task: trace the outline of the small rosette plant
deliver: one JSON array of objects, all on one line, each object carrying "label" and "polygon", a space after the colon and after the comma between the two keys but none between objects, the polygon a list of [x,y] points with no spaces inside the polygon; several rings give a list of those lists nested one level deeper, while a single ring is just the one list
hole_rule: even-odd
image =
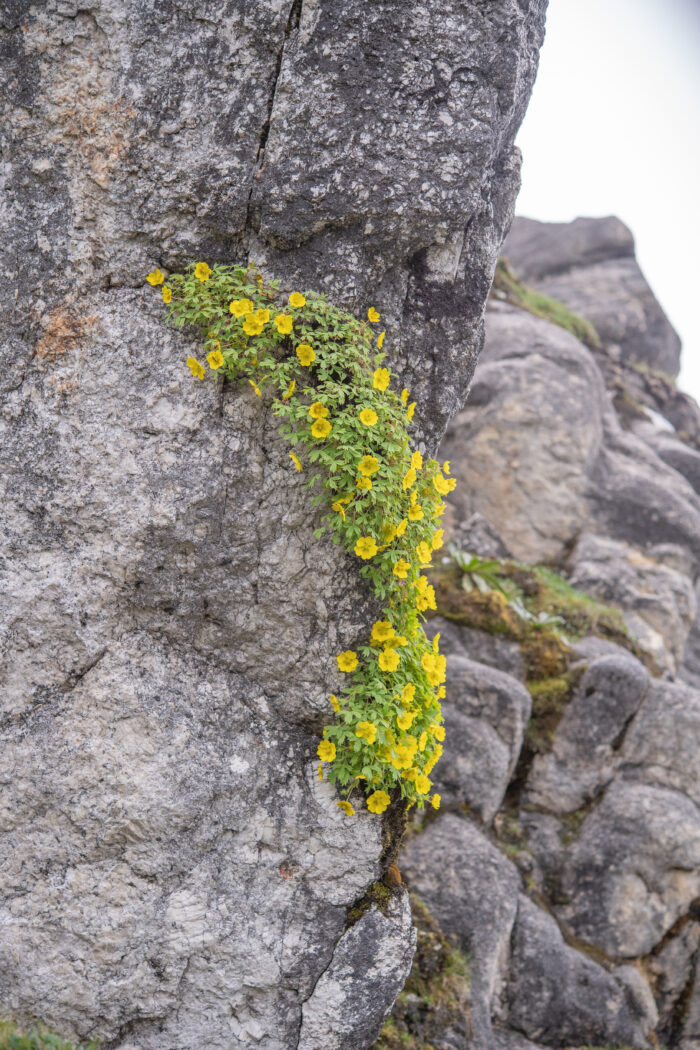
[{"label": "small rosette plant", "polygon": [[[381,318],[372,306],[365,322],[329,303],[321,294],[292,292],[284,302],[276,282],[265,283],[255,266],[235,267],[198,262],[181,275],[154,271],[146,280],[160,287],[173,325],[196,325],[201,329],[208,371],[235,380],[247,380],[257,395],[270,393],[283,436],[290,442],[290,469],[306,473],[314,502],[325,511],[317,538],[328,528],[333,541],[357,559],[359,571],[382,604],[382,618],[374,624],[366,645],[338,654],[337,663],[347,682],[343,695],[329,697],[334,714],[318,746],[319,776],[326,774],[345,796],[337,804],[350,817],[356,811],[352,802],[365,797],[368,811],[381,814],[397,796],[422,806],[429,800],[436,809],[441,799],[432,790],[430,775],[441,754],[444,737],[440,701],[445,695],[445,658],[439,653],[438,636],[430,644],[422,627],[425,612],[436,607],[434,590],[423,573],[442,544],[443,499],[454,487],[448,463],[441,466],[412,446],[408,431],[416,408],[405,388],[397,393],[382,349],[385,334],[372,328]],[[191,356],[186,362],[196,380],[206,377],[207,366]]]}]

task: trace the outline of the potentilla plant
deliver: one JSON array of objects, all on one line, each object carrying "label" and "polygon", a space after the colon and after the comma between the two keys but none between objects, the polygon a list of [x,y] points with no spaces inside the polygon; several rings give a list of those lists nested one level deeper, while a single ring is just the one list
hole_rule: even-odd
[{"label": "potentilla plant", "polygon": [[396,392],[383,350],[385,331],[375,331],[381,315],[370,307],[366,322],[336,307],[319,294],[293,292],[283,299],[276,281],[266,283],[254,263],[247,268],[198,263],[166,279],[159,269],[148,275],[149,284],[161,287],[170,322],[177,326],[194,325],[202,329],[204,362],[190,356],[186,363],[196,380],[222,375],[233,381],[247,381],[258,396],[271,396],[282,434],[290,444],[290,469],[306,473],[314,504],[325,510],[317,538],[326,532],[352,556],[384,608],[365,645],[337,654],[337,665],[348,681],[343,695],[330,697],[329,723],[318,746],[319,777],[327,776],[341,791],[340,808],[350,817],[362,798],[372,813],[383,813],[394,796],[422,807],[428,799],[438,809],[441,797],[432,791],[430,775],[441,754],[444,737],[440,701],[445,695],[445,659],[438,650],[439,635],[430,644],[423,629],[424,612],[435,607],[435,593],[423,572],[444,540],[440,523],[445,497],[456,485],[447,462],[441,466],[411,446],[409,432],[416,406],[406,389]]}]

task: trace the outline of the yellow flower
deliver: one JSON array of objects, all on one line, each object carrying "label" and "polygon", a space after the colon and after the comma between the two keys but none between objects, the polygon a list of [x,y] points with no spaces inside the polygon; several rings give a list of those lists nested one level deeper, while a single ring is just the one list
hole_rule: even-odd
[{"label": "yellow flower", "polygon": [[413,721],[419,712],[415,711],[403,711],[397,718],[397,726],[402,730],[410,729]]},{"label": "yellow flower", "polygon": [[432,550],[425,541],[421,541],[416,548],[416,552],[421,563],[421,564],[426,565],[430,564],[432,557]]},{"label": "yellow flower", "polygon": [[398,668],[400,660],[399,655],[393,648],[387,648],[378,656],[378,663],[381,670],[387,672],[393,672]]},{"label": "yellow flower", "polygon": [[416,686],[412,683],[407,683],[404,687],[402,695],[402,701],[405,703],[409,703],[413,701],[415,697],[415,692]]},{"label": "yellow flower", "polygon": [[367,807],[371,813],[380,814],[386,810],[390,803],[390,796],[384,790],[376,790],[367,799]]},{"label": "yellow flower", "polygon": [[331,423],[326,419],[317,419],[312,426],[311,431],[313,437],[317,439],[322,439],[327,437],[331,433],[332,427]]},{"label": "yellow flower", "polygon": [[169,304],[172,299],[172,290],[169,286],[165,285],[162,290],[162,296],[164,304]]},{"label": "yellow flower", "polygon": [[261,397],[261,391],[257,385],[253,380],[249,380],[249,382],[257,396]]},{"label": "yellow flower", "polygon": [[372,482],[369,477],[358,476],[356,483],[356,488],[360,491],[368,491],[372,489]]},{"label": "yellow flower", "polygon": [[444,685],[437,690],[436,697],[438,700],[446,698],[446,689]]},{"label": "yellow flower", "polygon": [[382,525],[382,539],[385,546],[387,546],[392,543],[396,536],[396,527],[387,523]]},{"label": "yellow flower", "polygon": [[406,579],[411,566],[410,563],[403,559],[399,559],[393,567],[393,573],[400,579]]},{"label": "yellow flower", "polygon": [[373,410],[369,408],[364,408],[359,415],[360,420],[365,426],[369,427],[373,426],[377,423],[378,419],[377,413]]},{"label": "yellow flower", "polygon": [[291,333],[293,328],[293,319],[291,315],[285,314],[278,314],[275,318],[274,322],[279,333],[285,335]]},{"label": "yellow flower", "polygon": [[349,673],[355,670],[358,665],[358,658],[356,653],[351,650],[347,650],[338,655],[337,662],[339,669],[344,672]]},{"label": "yellow flower", "polygon": [[327,740],[323,740],[318,744],[317,753],[318,757],[323,761],[332,762],[336,756],[336,745],[332,742]]},{"label": "yellow flower", "polygon": [[340,712],[340,705],[335,695],[331,694],[329,698],[329,702],[330,702],[333,709],[336,713]]},{"label": "yellow flower", "polygon": [[320,419],[328,417],[329,413],[329,409],[319,401],[316,401],[310,406],[308,414],[311,419]]},{"label": "yellow flower", "polygon": [[319,781],[323,781],[323,768],[322,764],[319,764],[317,772],[317,774]]},{"label": "yellow flower", "polygon": [[242,326],[245,333],[249,336],[254,336],[258,335],[263,331],[264,325],[262,321],[256,319],[254,315],[248,315],[247,314]]},{"label": "yellow flower", "polygon": [[415,504],[410,507],[408,513],[408,518],[412,521],[418,521],[422,519],[424,515],[423,510],[420,504]]},{"label": "yellow flower", "polygon": [[188,357],[187,362],[186,362],[192,373],[195,378],[202,380],[205,374],[205,370],[202,364],[194,357]]},{"label": "yellow flower", "polygon": [[431,800],[431,806],[436,810],[440,809],[441,797],[439,793],[434,793]]},{"label": "yellow flower", "polygon": [[410,395],[408,388],[403,388],[400,397],[401,402],[405,405],[407,402]]},{"label": "yellow flower", "polygon": [[358,725],[355,731],[356,737],[366,740],[368,744],[373,744],[377,735],[377,728],[372,722],[366,721],[361,721]]},{"label": "yellow flower", "polygon": [[360,537],[357,541],[354,548],[354,553],[364,560],[368,560],[376,555],[378,550],[376,542],[372,537]]},{"label": "yellow flower", "polygon": [[434,534],[432,538],[431,544],[434,551],[438,550],[443,544],[444,529],[438,529]]},{"label": "yellow flower", "polygon": [[289,400],[292,396],[295,390],[296,380],[292,379],[289,384],[287,390],[283,396],[283,400]]},{"label": "yellow flower", "polygon": [[206,358],[209,365],[212,370],[218,370],[224,363],[224,357],[220,350],[216,349],[208,353]]},{"label": "yellow flower", "polygon": [[165,279],[165,275],[159,269],[156,270],[148,274],[146,279],[152,286],[156,286],[163,283]]},{"label": "yellow flower", "polygon": [[294,452],[290,452],[289,456],[298,471],[301,472],[303,468],[302,464],[299,458]]},{"label": "yellow flower", "polygon": [[404,518],[399,524],[396,528],[396,536],[401,538],[404,534],[408,525],[408,519]]},{"label": "yellow flower", "polygon": [[450,473],[450,461],[448,460],[443,463],[442,471],[443,469],[444,474],[449,475]]},{"label": "yellow flower", "polygon": [[408,406],[406,413],[406,418],[409,422],[413,420],[416,404],[417,403],[413,402]]},{"label": "yellow flower", "polygon": [[369,455],[365,455],[360,460],[358,464],[358,469],[359,473],[368,478],[379,470],[379,462],[376,457]]},{"label": "yellow flower", "polygon": [[270,318],[270,311],[267,309],[257,309],[254,314],[255,319],[262,323],[264,327],[264,325],[269,322]]},{"label": "yellow flower", "polygon": [[209,280],[212,272],[211,268],[204,261],[196,264],[194,271],[195,277],[202,282],[205,282]]},{"label": "yellow flower", "polygon": [[380,316],[374,307],[370,307],[367,314],[368,318],[371,323],[375,323],[380,320]]},{"label": "yellow flower", "polygon": [[433,484],[437,492],[441,495],[446,495],[449,491],[449,481],[439,473],[433,478]]},{"label": "yellow flower", "polygon": [[391,639],[394,634],[394,628],[390,621],[378,621],[373,625],[371,635],[370,644],[374,646],[383,644]]},{"label": "yellow flower", "polygon": [[332,509],[341,515],[342,520],[345,521],[345,510],[343,505],[343,501],[339,500],[332,503]]},{"label": "yellow flower", "polygon": [[421,663],[431,685],[435,686],[439,686],[445,681],[446,673],[446,660],[444,656],[435,654],[431,652],[425,652],[421,659]]},{"label": "yellow flower", "polygon": [[245,315],[252,313],[254,309],[254,303],[249,299],[245,298],[243,299],[237,299],[232,301],[229,306],[229,310],[237,319]]},{"label": "yellow flower", "polygon": [[336,804],[346,815],[351,816],[355,814],[355,811],[351,803],[346,800],[339,800]]},{"label": "yellow flower", "polygon": [[377,368],[373,374],[373,387],[383,393],[386,390],[390,382],[391,375],[389,369],[385,368]]},{"label": "yellow flower", "polygon": [[385,331],[382,331],[379,335],[377,339],[377,347],[381,350],[385,337]]},{"label": "yellow flower", "polygon": [[443,751],[441,743],[437,743],[436,746],[424,766],[425,774],[429,775],[441,759]]},{"label": "yellow flower", "polygon": [[430,724],[429,729],[433,736],[440,742],[444,741],[445,737],[445,730],[444,726],[435,724]]},{"label": "yellow flower", "polygon": [[315,359],[316,355],[312,347],[308,344],[301,343],[297,346],[296,351],[297,356],[301,364],[306,367],[310,365]]},{"label": "yellow flower", "polygon": [[416,596],[416,608],[420,611],[425,611],[428,609],[436,610],[436,597],[434,589],[432,585],[428,585]]},{"label": "yellow flower", "polygon": [[403,490],[406,491],[410,489],[415,483],[417,478],[416,472],[414,468],[410,468],[404,476],[403,481]]},{"label": "yellow flower", "polygon": [[299,308],[303,307],[306,303],[306,299],[302,294],[297,292],[292,292],[289,297],[289,303],[292,308]]},{"label": "yellow flower", "polygon": [[416,471],[421,469],[423,464],[423,458],[420,452],[416,450],[413,453],[411,459],[411,467]]},{"label": "yellow flower", "polygon": [[418,747],[419,751],[423,752],[427,744],[428,739],[428,735],[426,731],[423,731],[420,736],[418,743]]},{"label": "yellow flower", "polygon": [[420,774],[416,777],[415,783],[416,789],[419,794],[426,794],[430,791],[431,783],[427,776]]}]

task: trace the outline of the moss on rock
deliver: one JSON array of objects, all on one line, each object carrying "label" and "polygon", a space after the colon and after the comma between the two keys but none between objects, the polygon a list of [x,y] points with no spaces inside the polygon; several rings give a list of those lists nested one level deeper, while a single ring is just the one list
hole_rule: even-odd
[{"label": "moss on rock", "polygon": [[21,1026],[12,1021],[6,1020],[0,1020],[0,1050],[97,1050],[98,1044],[93,1042],[89,1044],[76,1044],[65,1040],[54,1033],[41,1024],[32,1025],[31,1027]]},{"label": "moss on rock", "polygon": [[507,259],[501,258],[497,265],[493,285],[492,295],[561,327],[565,329],[586,345],[598,349],[602,346],[600,338],[591,322],[570,310],[566,305],[557,300],[537,292],[523,284],[517,277]]}]

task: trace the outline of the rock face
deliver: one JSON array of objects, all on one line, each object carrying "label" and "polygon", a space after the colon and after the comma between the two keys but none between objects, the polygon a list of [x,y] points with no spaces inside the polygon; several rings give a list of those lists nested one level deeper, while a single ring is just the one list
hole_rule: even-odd
[{"label": "rock face", "polygon": [[[164,327],[162,307],[142,285],[147,270],[179,268],[195,258],[226,262],[255,260],[287,287],[315,288],[360,311],[377,304],[386,320],[394,365],[417,397],[423,435],[433,446],[468,387],[481,340],[484,304],[518,184],[518,156],[512,142],[527,103],[543,31],[545,0],[442,3],[218,0],[204,11],[137,0],[99,0],[88,8],[68,0],[32,5],[19,0],[0,14],[4,215],[2,352],[5,546],[0,881],[0,1013],[38,1016],[68,1036],[102,1038],[104,1049],[173,1050],[259,1046],[263,1050],[337,1045],[362,1050],[373,1040],[406,972],[414,940],[401,896],[346,931],[346,911],[385,868],[381,821],[367,814],[348,821],[313,772],[316,734],[328,717],[327,694],[337,684],[334,655],[362,637],[374,612],[350,562],[312,536],[315,519],[264,404],[237,389],[192,383],[183,365],[194,344]],[[513,730],[501,766],[511,769],[518,737]]]},{"label": "rock face", "polygon": [[[700,520],[696,471],[698,406],[635,361],[666,372],[677,369],[677,341],[636,267],[628,230],[611,218],[560,226],[516,219],[506,249],[518,276],[596,323],[602,346],[592,349],[561,326],[493,296],[487,315],[487,339],[468,401],[449,428],[441,448],[459,482],[453,498],[451,528],[455,542],[482,559],[519,560],[509,579],[531,586],[535,565],[553,567],[576,589],[571,621],[559,628],[570,651],[562,666],[542,661],[545,634],[510,632],[507,618],[470,620],[455,590],[449,603],[438,586],[438,615],[432,624],[448,654],[445,756],[436,770],[447,812],[416,826],[400,858],[406,882],[471,959],[470,1047],[479,1050],[660,1046],[696,1050],[700,1045],[700,635],[696,610]],[[587,636],[575,618],[590,597],[614,605],[634,639]],[[599,282],[605,283],[595,310],[586,308]],[[501,594],[491,608],[508,607]]]},{"label": "rock face", "polygon": [[645,364],[673,376],[678,374],[681,348],[680,341],[645,279],[635,258],[633,237],[629,229],[615,216],[600,219],[579,218],[570,223],[545,223],[519,218],[505,244],[504,251],[523,280],[549,296],[562,302],[593,323],[603,341],[614,354],[618,350],[623,359]]}]

